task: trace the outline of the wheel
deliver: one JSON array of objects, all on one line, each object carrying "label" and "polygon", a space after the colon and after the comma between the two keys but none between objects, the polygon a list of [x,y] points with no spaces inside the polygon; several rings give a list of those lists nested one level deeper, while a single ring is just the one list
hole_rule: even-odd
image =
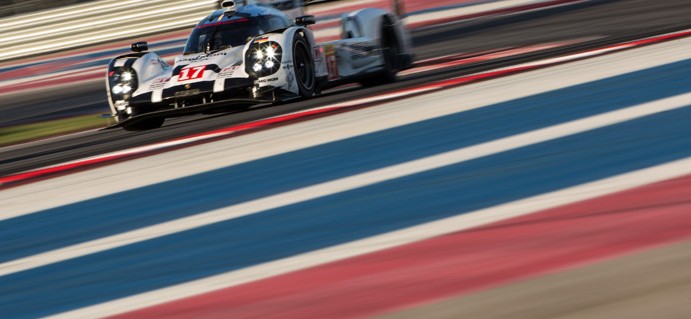
[{"label": "wheel", "polygon": [[366,79],[359,82],[364,86],[373,86],[381,84],[396,82],[397,74],[400,71],[402,63],[400,46],[395,27],[390,17],[385,16],[382,21],[381,39],[380,46],[384,62],[383,66],[384,70],[379,73],[371,75]]},{"label": "wheel", "polygon": [[315,68],[310,53],[309,46],[304,38],[300,35],[296,33],[293,43],[293,55],[294,73],[295,73],[300,96],[304,98],[313,96],[316,89],[316,83]]}]

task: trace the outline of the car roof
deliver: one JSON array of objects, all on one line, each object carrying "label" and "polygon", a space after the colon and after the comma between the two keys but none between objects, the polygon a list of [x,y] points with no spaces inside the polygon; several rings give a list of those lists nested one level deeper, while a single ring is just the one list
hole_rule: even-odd
[{"label": "car roof", "polygon": [[270,6],[258,4],[252,4],[239,7],[234,11],[226,12],[226,9],[220,9],[215,11],[210,15],[198,23],[198,26],[216,22],[231,20],[235,18],[242,17],[249,18],[258,16],[275,15],[282,16],[288,18],[288,16],[283,12]]}]

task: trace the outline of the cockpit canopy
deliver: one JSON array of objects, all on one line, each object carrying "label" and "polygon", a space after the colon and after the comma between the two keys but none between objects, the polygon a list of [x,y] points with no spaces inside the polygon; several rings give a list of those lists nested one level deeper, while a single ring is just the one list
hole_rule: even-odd
[{"label": "cockpit canopy", "polygon": [[229,13],[220,10],[200,22],[191,33],[186,46],[184,50],[184,54],[191,54],[204,52],[208,53],[232,47],[242,46],[249,42],[253,38],[261,35],[286,29],[292,26],[293,22],[286,16],[282,12],[272,9],[253,6],[249,6],[235,12]]}]

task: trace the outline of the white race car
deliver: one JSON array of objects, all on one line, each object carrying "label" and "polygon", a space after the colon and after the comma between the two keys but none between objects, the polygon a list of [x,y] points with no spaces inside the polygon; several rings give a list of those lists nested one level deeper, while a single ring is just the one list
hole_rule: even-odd
[{"label": "white race car", "polygon": [[155,53],[149,52],[147,42],[132,43],[133,53],[117,57],[110,62],[106,77],[107,92],[112,114],[117,123],[114,127],[123,127],[128,130],[145,130],[160,127],[167,117],[266,103],[272,103],[298,98],[307,98],[320,93],[322,89],[352,82],[370,85],[394,81],[398,72],[411,66],[413,59],[410,37],[396,16],[384,10],[369,8],[342,15],[342,35],[340,40],[316,44],[313,32],[307,26],[316,23],[315,16],[298,16],[292,19],[289,14],[297,12],[290,5],[300,4],[299,0],[270,0],[270,4],[255,3],[241,4],[234,1],[222,1],[222,7],[198,23],[190,35],[182,55],[177,57],[171,66]]}]

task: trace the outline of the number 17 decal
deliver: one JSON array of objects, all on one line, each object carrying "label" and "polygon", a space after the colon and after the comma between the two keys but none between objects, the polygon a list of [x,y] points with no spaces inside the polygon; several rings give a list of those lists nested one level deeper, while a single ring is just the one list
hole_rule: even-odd
[{"label": "number 17 decal", "polygon": [[196,66],[198,67],[183,68],[180,72],[179,76],[178,81],[185,81],[194,79],[198,79],[202,78],[205,70],[206,70],[206,66]]}]

